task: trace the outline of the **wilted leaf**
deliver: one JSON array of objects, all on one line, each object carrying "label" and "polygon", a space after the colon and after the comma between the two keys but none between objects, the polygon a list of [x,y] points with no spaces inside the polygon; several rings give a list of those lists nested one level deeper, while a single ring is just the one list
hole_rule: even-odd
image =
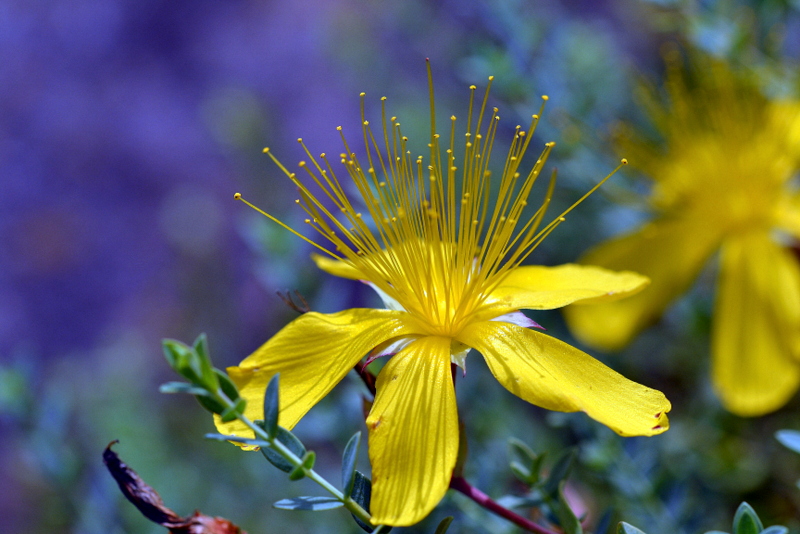
[{"label": "wilted leaf", "polygon": [[168,528],[170,533],[177,534],[247,534],[243,530],[224,518],[205,516],[197,510],[191,517],[183,518],[165,506],[159,494],[147,484],[131,469],[127,466],[111,448],[118,441],[114,441],[108,445],[103,454],[103,460],[110,473],[118,484],[123,494],[146,518],[155,523]]}]

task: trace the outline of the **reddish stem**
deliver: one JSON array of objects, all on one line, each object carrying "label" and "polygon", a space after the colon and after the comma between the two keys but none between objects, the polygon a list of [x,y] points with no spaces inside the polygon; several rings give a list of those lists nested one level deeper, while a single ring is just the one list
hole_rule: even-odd
[{"label": "reddish stem", "polygon": [[367,366],[362,362],[358,362],[355,367],[355,370],[363,381],[368,389],[374,397],[376,394],[376,379],[375,375],[371,372],[367,370]]},{"label": "reddish stem", "polygon": [[467,480],[462,477],[452,477],[450,483],[450,488],[460,492],[491,512],[510,521],[525,530],[539,534],[559,534],[527,519],[502,506],[478,489],[472,486]]}]

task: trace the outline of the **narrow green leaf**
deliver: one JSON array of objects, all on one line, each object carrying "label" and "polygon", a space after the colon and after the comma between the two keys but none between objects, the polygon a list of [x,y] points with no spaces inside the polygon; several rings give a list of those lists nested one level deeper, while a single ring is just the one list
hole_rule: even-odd
[{"label": "narrow green leaf", "polygon": [[252,439],[229,435],[214,433],[209,433],[204,436],[207,439],[219,441],[227,441],[260,447],[269,447],[270,443],[266,441],[258,439]]},{"label": "narrow green leaf", "polygon": [[528,468],[516,461],[512,461],[509,466],[513,474],[522,482],[526,484],[530,484],[532,479],[532,472]]},{"label": "narrow green leaf", "polygon": [[789,530],[786,526],[781,526],[775,525],[777,526],[771,526],[762,531],[761,534],[789,534]]},{"label": "narrow green leaf", "polygon": [[264,429],[272,438],[277,434],[279,410],[279,373],[276,373],[270,380],[266,389],[264,401]]},{"label": "narrow green leaf", "polygon": [[566,534],[583,534],[582,526],[572,510],[564,496],[564,488],[566,484],[566,480],[562,480],[559,486],[555,510],[560,525]]},{"label": "narrow green leaf", "polygon": [[342,507],[343,503],[337,499],[332,497],[318,496],[304,496],[286,499],[283,499],[273,504],[275,508],[289,510],[316,511],[329,510]]},{"label": "narrow green leaf", "polygon": [[229,422],[235,420],[240,415],[244,412],[246,406],[246,402],[244,398],[240,398],[236,400],[234,405],[227,408],[222,411],[220,415],[222,422]]},{"label": "narrow green leaf", "polygon": [[439,524],[436,529],[434,534],[445,534],[452,522],[453,522],[454,518],[453,516],[448,516],[443,519]]},{"label": "narrow green leaf", "polygon": [[800,431],[783,429],[785,430],[778,430],[775,434],[775,438],[786,447],[795,452],[800,453]]},{"label": "narrow green leaf", "polygon": [[760,534],[763,529],[763,526],[757,514],[748,503],[742,502],[736,511],[733,522],[733,534]]},{"label": "narrow green leaf", "polygon": [[546,493],[556,498],[558,493],[561,482],[567,478],[571,470],[576,454],[575,449],[567,449],[556,461],[552,468],[543,488]]},{"label": "narrow green leaf", "polygon": [[183,382],[168,382],[160,386],[159,391],[162,393],[172,394],[177,393],[184,393],[199,396],[208,396],[209,392],[205,389],[194,386],[191,384]]},{"label": "narrow green leaf", "polygon": [[[365,476],[360,472],[356,470],[355,474],[353,487],[350,493],[350,497],[366,511],[370,511],[371,487],[371,480]],[[371,534],[375,528],[371,525],[365,523],[357,517],[353,515],[353,517],[357,524],[365,531]]]},{"label": "narrow green leaf", "polygon": [[[279,426],[276,435],[276,439],[284,445],[294,454],[299,458],[304,458],[307,450],[300,440],[289,431]],[[285,472],[290,473],[294,470],[295,466],[286,461],[280,454],[268,447],[262,447],[261,451],[265,458],[276,467]],[[260,427],[264,423],[257,421]]]},{"label": "narrow green leaf", "polygon": [[355,471],[358,454],[358,450],[360,442],[361,432],[358,432],[351,437],[346,446],[343,453],[342,466],[342,486],[344,495],[349,495],[353,487],[355,479]]},{"label": "narrow green leaf", "polygon": [[645,534],[644,532],[637,528],[625,522],[620,522],[617,527],[617,534]]},{"label": "narrow green leaf", "polygon": [[531,464],[538,456],[527,444],[516,438],[509,438],[508,443],[513,462],[514,458],[520,463],[527,466]]}]

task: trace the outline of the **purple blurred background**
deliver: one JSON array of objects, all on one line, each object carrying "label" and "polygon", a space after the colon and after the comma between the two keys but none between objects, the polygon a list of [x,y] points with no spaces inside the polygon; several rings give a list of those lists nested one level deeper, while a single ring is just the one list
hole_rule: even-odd
[{"label": "purple blurred background", "polygon": [[[157,395],[158,383],[172,379],[159,349],[164,336],[188,341],[207,331],[216,365],[234,365],[295,315],[273,294],[276,290],[299,289],[323,312],[341,309],[365,298],[357,285],[333,286],[307,262],[309,248],[232,199],[236,191],[280,218],[297,223],[291,186],[260,150],[267,145],[290,167],[302,156],[295,139],[302,136],[313,152],[339,150],[338,124],[358,143],[358,92],[366,91],[376,112],[378,96],[387,95],[393,112],[408,122],[411,131],[424,125],[427,109],[424,57],[433,60],[439,109],[464,105],[465,87],[495,73],[498,99],[515,118],[536,111],[540,94],[549,93],[553,101],[546,136],[560,140],[574,125],[596,128],[565,140],[561,164],[572,173],[577,190],[604,173],[615,156],[601,138],[603,129],[630,109],[627,66],[657,69],[659,43],[685,26],[684,14],[653,2],[618,0],[569,2],[375,1],[130,1],[116,0],[0,1],[0,391],[0,532],[119,532],[152,528],[121,500],[99,462],[102,449],[110,439],[123,438],[119,452],[182,513],[215,502],[219,508],[206,511],[252,521],[249,525],[277,525],[259,514],[269,497],[229,488],[254,484],[236,474],[262,464],[199,440],[211,425],[191,400]],[[191,494],[202,470],[230,466],[225,496],[208,486]],[[700,17],[685,31],[702,41],[707,34],[725,44],[725,32]],[[578,239],[551,253],[567,262],[589,244]],[[796,11],[787,24],[786,54],[798,52]]]}]

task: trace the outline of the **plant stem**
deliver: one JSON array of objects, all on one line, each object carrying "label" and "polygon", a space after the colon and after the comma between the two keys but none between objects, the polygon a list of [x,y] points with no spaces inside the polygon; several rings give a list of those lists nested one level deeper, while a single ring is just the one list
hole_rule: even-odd
[{"label": "plant stem", "polygon": [[453,477],[450,482],[450,488],[460,492],[491,512],[510,521],[520,527],[528,531],[538,534],[559,534],[556,532],[548,529],[526,518],[521,516],[502,506],[478,489],[474,487],[462,477]]},{"label": "plant stem", "polygon": [[[371,515],[349,496],[345,495],[323,477],[313,470],[303,467],[304,475],[315,482],[337,499],[355,516],[366,524],[371,524]],[[270,448],[279,454],[295,467],[301,467],[303,463],[302,459],[297,456],[282,443],[241,413],[237,413],[237,419],[251,429],[257,437],[270,444]],[[219,389],[216,395],[218,401],[227,407],[231,407],[235,404]],[[375,532],[380,532],[382,525],[377,525]]]}]

